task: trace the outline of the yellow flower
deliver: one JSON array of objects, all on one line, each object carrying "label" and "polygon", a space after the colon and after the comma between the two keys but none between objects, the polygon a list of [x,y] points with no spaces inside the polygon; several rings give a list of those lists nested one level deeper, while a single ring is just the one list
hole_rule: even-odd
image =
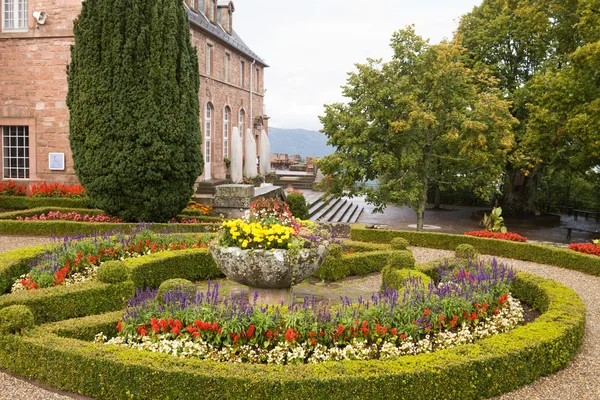
[{"label": "yellow flower", "polygon": [[244,240],[242,244],[242,248],[246,248],[248,245],[248,241],[246,240]]}]

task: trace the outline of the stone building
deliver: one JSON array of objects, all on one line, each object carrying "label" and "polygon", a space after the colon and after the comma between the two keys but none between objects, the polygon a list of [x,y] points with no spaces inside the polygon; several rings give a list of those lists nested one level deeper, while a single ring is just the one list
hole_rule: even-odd
[{"label": "stone building", "polygon": [[[70,47],[73,43],[73,21],[81,9],[81,0],[1,0],[0,51],[0,129],[2,136],[2,179],[23,180],[27,182],[76,182],[69,143],[69,114],[66,104],[67,85],[66,67],[70,59]],[[233,128],[237,126],[244,134],[249,127],[255,138],[260,139],[260,131],[268,129],[268,118],[264,113],[264,69],[269,66],[241,40],[234,30],[234,2],[229,0],[185,0],[189,18],[191,39],[198,51],[200,74],[200,116],[203,140],[202,151],[205,157],[205,171],[199,180],[224,179],[226,175],[225,159],[230,155],[230,140]]]}]

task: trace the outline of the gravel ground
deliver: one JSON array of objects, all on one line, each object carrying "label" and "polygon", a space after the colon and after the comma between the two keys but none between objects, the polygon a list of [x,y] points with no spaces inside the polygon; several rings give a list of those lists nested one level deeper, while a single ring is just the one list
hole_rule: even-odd
[{"label": "gravel ground", "polygon": [[[580,352],[567,368],[549,377],[542,378],[529,385],[496,398],[496,400],[519,400],[523,399],[566,400],[600,399],[600,342],[593,339],[600,337],[600,282],[600,278],[556,267],[514,260],[499,258],[500,261],[508,262],[517,269],[558,281],[575,290],[583,300],[587,308],[586,335]],[[28,382],[0,372],[0,400],[32,400],[85,398],[79,396],[53,390],[42,385],[32,384]],[[20,247],[50,242],[45,238],[0,236],[0,252]],[[420,263],[453,256],[453,252],[420,248],[412,248],[416,261]],[[366,286],[380,287],[381,276],[374,276],[364,282]]]}]

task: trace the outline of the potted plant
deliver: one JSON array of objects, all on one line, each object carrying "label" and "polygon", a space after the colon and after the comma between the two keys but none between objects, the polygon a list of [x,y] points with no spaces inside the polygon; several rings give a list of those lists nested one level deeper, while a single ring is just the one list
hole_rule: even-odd
[{"label": "potted plant", "polygon": [[321,265],[328,253],[327,247],[331,238],[328,232],[312,222],[298,220],[293,217],[286,203],[276,199],[260,198],[250,205],[250,209],[242,218],[223,222],[220,235],[210,246],[211,253],[220,269],[232,280],[255,288],[276,289],[288,288],[299,283],[314,273]]}]

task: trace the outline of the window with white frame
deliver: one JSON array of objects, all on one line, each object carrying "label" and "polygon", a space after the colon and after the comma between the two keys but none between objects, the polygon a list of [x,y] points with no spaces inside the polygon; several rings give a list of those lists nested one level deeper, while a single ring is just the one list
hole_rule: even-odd
[{"label": "window with white frame", "polygon": [[207,43],[206,54],[206,71],[207,75],[211,75],[212,59],[213,45],[209,43]]},{"label": "window with white frame", "polygon": [[22,31],[28,29],[28,0],[2,0],[3,7],[2,26],[2,31]]},{"label": "window with white frame", "polygon": [[30,175],[29,154],[29,133],[28,126],[2,126],[2,133],[3,175],[3,179],[29,179]]},{"label": "window with white frame", "polygon": [[223,154],[224,158],[228,158],[229,156],[229,143],[230,121],[230,117],[231,111],[230,109],[227,105],[224,110],[223,129]]},{"label": "window with white frame", "polygon": [[212,115],[213,107],[210,102],[206,104],[205,119],[205,129],[204,133],[205,139],[205,150],[204,155],[205,163],[211,163],[211,145],[212,123]]},{"label": "window with white frame", "polygon": [[242,109],[240,109],[239,116],[239,124],[240,136],[243,136],[244,131],[244,127],[245,111]]},{"label": "window with white frame", "polygon": [[230,61],[231,57],[229,53],[226,53],[225,56],[225,81],[228,82],[230,81]]}]

